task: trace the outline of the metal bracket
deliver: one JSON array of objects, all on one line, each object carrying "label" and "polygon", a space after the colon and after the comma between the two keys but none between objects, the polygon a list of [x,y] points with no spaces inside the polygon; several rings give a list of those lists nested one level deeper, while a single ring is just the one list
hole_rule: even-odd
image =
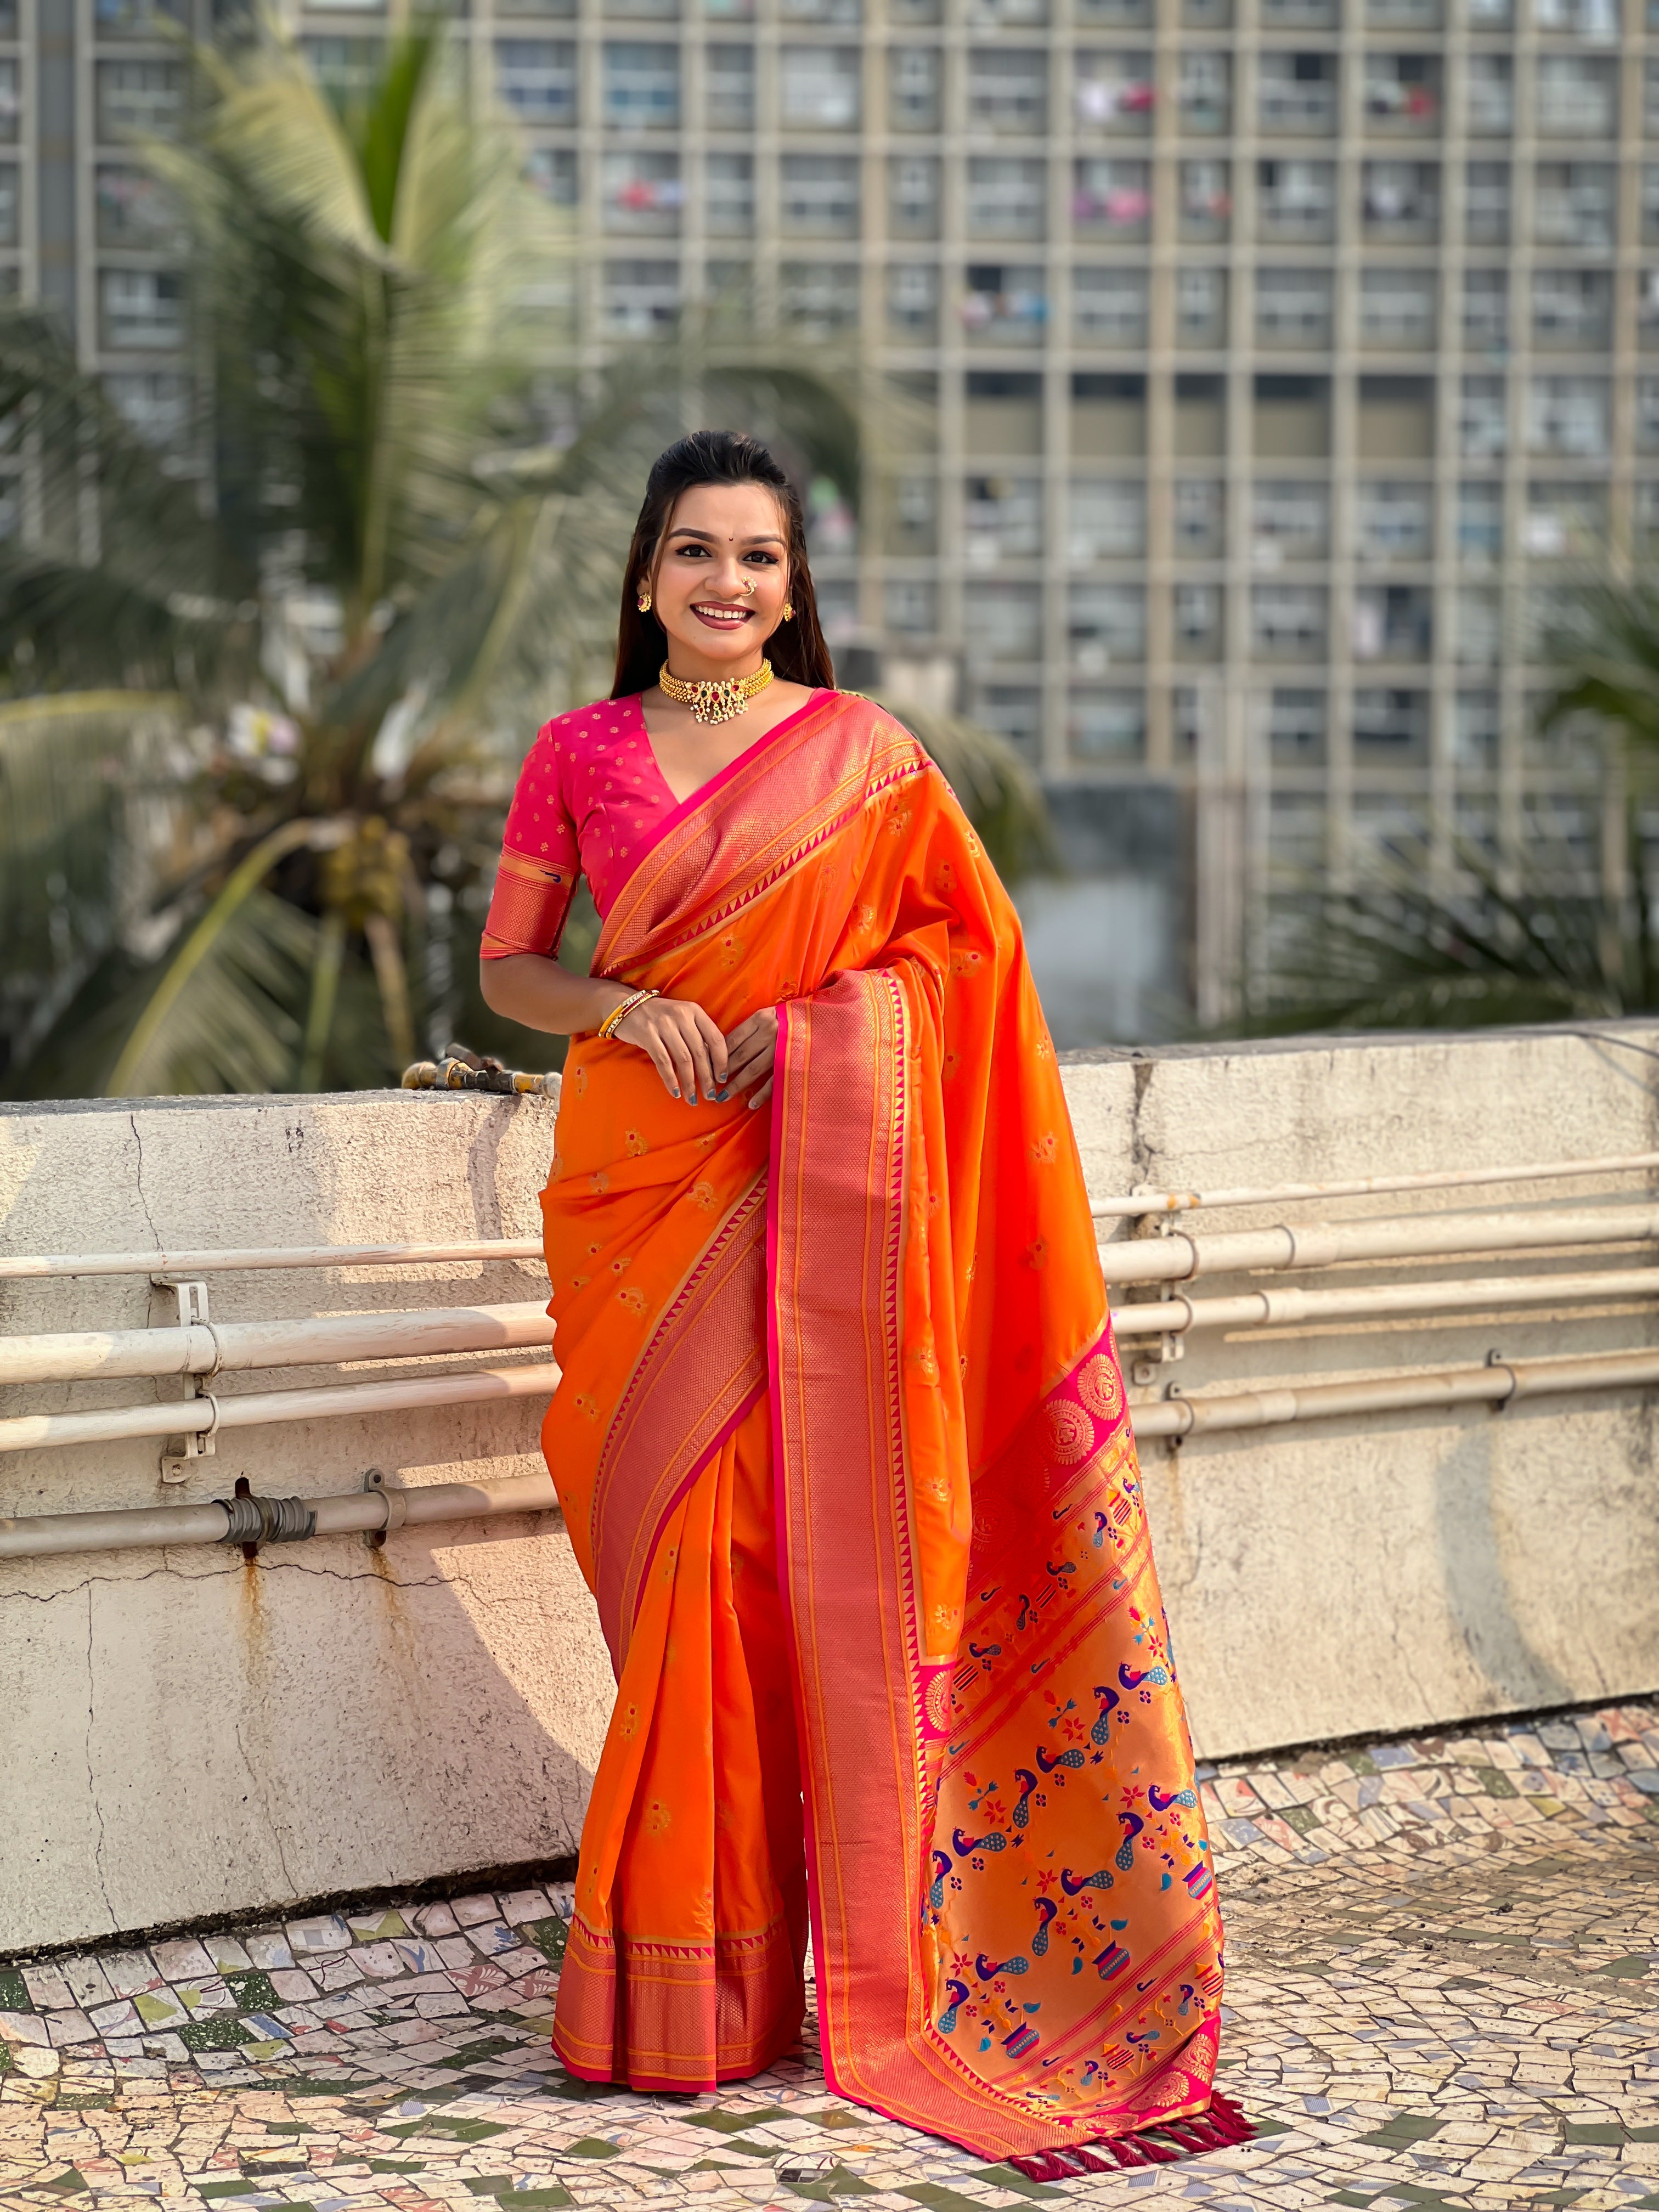
[{"label": "metal bracket", "polygon": [[207,1430],[182,1431],[182,1449],[175,1453],[164,1449],[160,1463],[160,1479],[164,1484],[175,1485],[185,1482],[196,1462],[216,1455],[219,1407],[209,1388],[220,1365],[218,1340],[210,1317],[208,1283],[203,1279],[158,1274],[149,1278],[154,1287],[173,1291],[177,1305],[177,1320],[167,1324],[183,1329],[203,1327],[213,1339],[216,1352],[212,1366],[187,1376],[186,1400],[207,1399],[212,1407],[212,1420]]},{"label": "metal bracket", "polygon": [[[1182,1331],[1171,1328],[1160,1333],[1154,1341],[1138,1344],[1131,1364],[1130,1380],[1138,1386],[1146,1387],[1157,1381],[1159,1365],[1185,1358],[1184,1323]],[[1179,1301],[1187,1306],[1188,1322],[1191,1316],[1190,1305],[1172,1283],[1162,1283],[1157,1304],[1172,1305]],[[1160,1219],[1158,1233],[1165,1236],[1174,1233],[1170,1224]]]},{"label": "metal bracket", "polygon": [[365,1541],[371,1549],[379,1550],[384,1547],[387,1535],[403,1528],[407,1519],[408,1502],[406,1492],[401,1486],[389,1481],[382,1470],[372,1468],[364,1474],[363,1490],[382,1497],[386,1509],[386,1518],[380,1528],[364,1531]]}]

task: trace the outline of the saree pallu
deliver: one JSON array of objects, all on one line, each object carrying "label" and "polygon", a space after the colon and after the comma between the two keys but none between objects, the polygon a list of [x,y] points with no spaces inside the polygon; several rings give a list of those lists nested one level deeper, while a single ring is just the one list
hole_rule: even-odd
[{"label": "saree pallu", "polygon": [[1080,2143],[1201,2112],[1214,2080],[1222,1975],[1216,1895],[1087,1200],[1060,1079],[1010,902],[944,780],[912,738],[872,703],[833,693],[763,738],[672,816],[607,915],[594,970],[701,1003],[725,1030],[760,1006],[781,1009],[771,1111],[674,1100],[641,1052],[588,1036],[568,1055],[544,1211],[562,1381],[543,1431],[571,1538],[597,1601],[620,1686],[584,1832],[554,2044],[572,2072],[647,2088],[703,2089],[768,2065],[799,2033],[809,1911],[825,2073],[837,2092],[989,2157]]}]

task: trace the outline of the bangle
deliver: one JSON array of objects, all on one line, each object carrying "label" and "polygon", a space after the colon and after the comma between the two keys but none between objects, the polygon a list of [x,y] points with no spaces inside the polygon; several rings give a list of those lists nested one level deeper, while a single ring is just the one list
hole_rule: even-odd
[{"label": "bangle", "polygon": [[610,1040],[626,1018],[641,1005],[661,994],[658,989],[647,988],[636,990],[617,1006],[599,1026],[596,1035],[602,1040]]}]

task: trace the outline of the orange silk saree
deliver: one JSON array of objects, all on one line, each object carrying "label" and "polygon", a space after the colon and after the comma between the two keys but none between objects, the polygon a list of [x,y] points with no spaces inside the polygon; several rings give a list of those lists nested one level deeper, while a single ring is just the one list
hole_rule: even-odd
[{"label": "orange silk saree", "polygon": [[641,1052],[586,1036],[568,1054],[544,1214],[562,1380],[542,1434],[573,1543],[598,1601],[619,1691],[584,1831],[554,2042],[573,2073],[685,2092],[762,2069],[799,2035],[809,1918],[827,2077],[847,2097],[992,2157],[1084,2143],[1204,2112],[1215,2069],[1222,1966],[1216,1897],[1088,1205],[1057,1068],[1009,901],[943,778],[910,735],[869,702],[829,693],[763,738],[671,817],[607,915],[594,971],[699,1001],[725,1030],[762,1005],[781,1009],[771,1110],[674,1100]]}]

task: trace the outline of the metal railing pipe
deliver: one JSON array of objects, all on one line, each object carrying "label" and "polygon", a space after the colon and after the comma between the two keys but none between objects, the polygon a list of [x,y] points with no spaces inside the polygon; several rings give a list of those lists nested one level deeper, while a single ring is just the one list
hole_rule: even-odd
[{"label": "metal railing pipe", "polygon": [[1565,1304],[1659,1297],[1659,1267],[1585,1273],[1313,1290],[1272,1287],[1208,1299],[1177,1296],[1112,1310],[1114,1332],[1121,1338],[1152,1334],[1177,1334],[1216,1328],[1253,1328],[1346,1319],[1378,1319],[1507,1305]]},{"label": "metal railing pipe", "polygon": [[221,1431],[264,1425],[551,1395],[561,1373],[556,1364],[540,1362],[505,1369],[484,1369],[441,1376],[417,1376],[391,1381],[217,1397],[210,1395],[165,1403],[47,1415],[24,1415],[0,1420],[0,1453]]},{"label": "metal railing pipe", "polygon": [[334,1246],[163,1250],[140,1253],[39,1255],[0,1255],[0,1280],[131,1275],[193,1276],[221,1272],[435,1264],[452,1261],[487,1261],[541,1258],[544,1245],[538,1238]]},{"label": "metal railing pipe", "polygon": [[1659,1235],[1659,1206],[1639,1204],[1628,1206],[1484,1215],[1435,1215],[1340,1224],[1283,1225],[1196,1237],[1187,1232],[1101,1245],[1102,1262],[1109,1285],[1188,1280],[1200,1274],[1297,1269],[1372,1260],[1424,1260],[1491,1251],[1548,1249],[1588,1243],[1650,1242]]},{"label": "metal railing pipe", "polygon": [[310,1366],[362,1359],[422,1357],[551,1344],[554,1328],[544,1302],[532,1300],[472,1307],[424,1309],[251,1323],[217,1323],[107,1332],[77,1332],[0,1339],[0,1386],[52,1382],[199,1375],[283,1366]]},{"label": "metal railing pipe", "polygon": [[1101,1200],[1092,1206],[1094,1218],[1133,1218],[1200,1209],[1427,1191],[1593,1175],[1626,1173],[1659,1167],[1659,1153],[1645,1152],[1523,1165],[1427,1171],[1336,1181],[1220,1188],[1207,1192],[1188,1191],[1146,1192]]},{"label": "metal railing pipe", "polygon": [[1175,1438],[1355,1415],[1444,1408],[1473,1403],[1506,1405],[1521,1398],[1659,1384],[1659,1350],[1529,1362],[1495,1360],[1486,1366],[1330,1383],[1288,1386],[1195,1398],[1178,1396],[1130,1408],[1136,1438]]},{"label": "metal railing pipe", "polygon": [[[214,1501],[192,1505],[158,1506],[0,1519],[0,1559],[161,1546],[198,1546],[230,1541],[231,1512],[225,1504]],[[422,1485],[393,1492],[403,1525],[437,1523],[511,1514],[556,1511],[557,1498],[547,1474],[533,1474],[491,1483]],[[312,1534],[380,1531],[392,1524],[386,1490],[373,1490],[299,1501],[302,1516],[312,1516]]]}]

